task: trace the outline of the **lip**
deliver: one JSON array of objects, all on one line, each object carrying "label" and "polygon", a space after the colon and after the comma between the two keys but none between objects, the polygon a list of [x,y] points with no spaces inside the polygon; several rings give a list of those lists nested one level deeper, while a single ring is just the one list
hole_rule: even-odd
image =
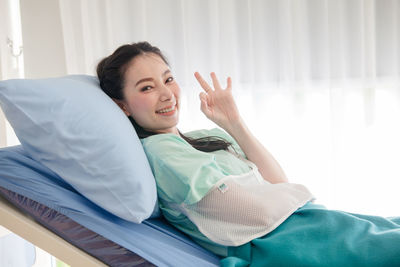
[{"label": "lip", "polygon": [[[166,116],[170,116],[174,114],[177,110],[177,104],[173,104],[175,105],[172,105],[162,108],[157,111],[156,112],[157,115]],[[166,109],[170,109],[171,108],[174,107],[173,110],[167,112],[161,113],[158,112],[158,111]]]}]

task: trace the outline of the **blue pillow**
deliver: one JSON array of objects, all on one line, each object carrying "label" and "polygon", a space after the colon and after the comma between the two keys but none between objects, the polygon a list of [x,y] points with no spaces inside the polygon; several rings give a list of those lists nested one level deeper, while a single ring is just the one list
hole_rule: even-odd
[{"label": "blue pillow", "polygon": [[108,211],[124,219],[134,222],[139,223],[151,216],[153,212],[158,213],[156,186],[150,167],[140,142],[129,120],[114,102],[101,91],[96,77],[84,75],[71,75],[66,77],[32,80],[19,79],[0,81],[0,104],[7,118],[12,126],[24,149],[31,157],[53,171],[83,195]]}]

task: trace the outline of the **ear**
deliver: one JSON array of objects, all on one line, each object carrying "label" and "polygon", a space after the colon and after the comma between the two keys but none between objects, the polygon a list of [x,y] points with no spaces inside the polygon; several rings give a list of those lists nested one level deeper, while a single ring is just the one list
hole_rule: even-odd
[{"label": "ear", "polygon": [[126,115],[126,116],[130,116],[131,115],[129,111],[127,110],[125,101],[124,100],[120,100],[113,98],[112,99],[120,108]]}]

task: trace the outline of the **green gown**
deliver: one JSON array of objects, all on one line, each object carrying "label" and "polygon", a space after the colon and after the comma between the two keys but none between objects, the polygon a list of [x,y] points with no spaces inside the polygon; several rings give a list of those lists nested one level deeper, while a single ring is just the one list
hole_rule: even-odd
[{"label": "green gown", "polygon": [[[238,247],[229,247],[216,244],[203,235],[191,221],[183,214],[165,204],[169,202],[192,204],[203,198],[214,184],[225,176],[233,174],[242,174],[249,171],[249,166],[230,153],[223,151],[218,151],[207,153],[196,150],[180,137],[172,134],[160,134],[142,139],[142,143],[156,180],[159,203],[164,216],[170,223],[193,238],[199,244],[222,257],[221,266],[400,266],[400,218],[387,218],[354,214],[341,211],[329,210],[320,205],[309,203],[300,208],[273,231]],[[244,157],[243,152],[232,137],[220,129],[215,128],[211,130],[204,130],[187,133],[189,137],[216,136],[221,137],[232,143],[235,150]]]}]

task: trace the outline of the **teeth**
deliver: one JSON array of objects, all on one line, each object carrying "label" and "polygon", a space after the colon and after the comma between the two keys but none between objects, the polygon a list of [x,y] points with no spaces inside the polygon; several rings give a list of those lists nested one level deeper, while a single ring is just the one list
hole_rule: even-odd
[{"label": "teeth", "polygon": [[174,110],[175,108],[175,106],[173,106],[173,107],[165,109],[158,110],[157,113],[166,113]]}]

